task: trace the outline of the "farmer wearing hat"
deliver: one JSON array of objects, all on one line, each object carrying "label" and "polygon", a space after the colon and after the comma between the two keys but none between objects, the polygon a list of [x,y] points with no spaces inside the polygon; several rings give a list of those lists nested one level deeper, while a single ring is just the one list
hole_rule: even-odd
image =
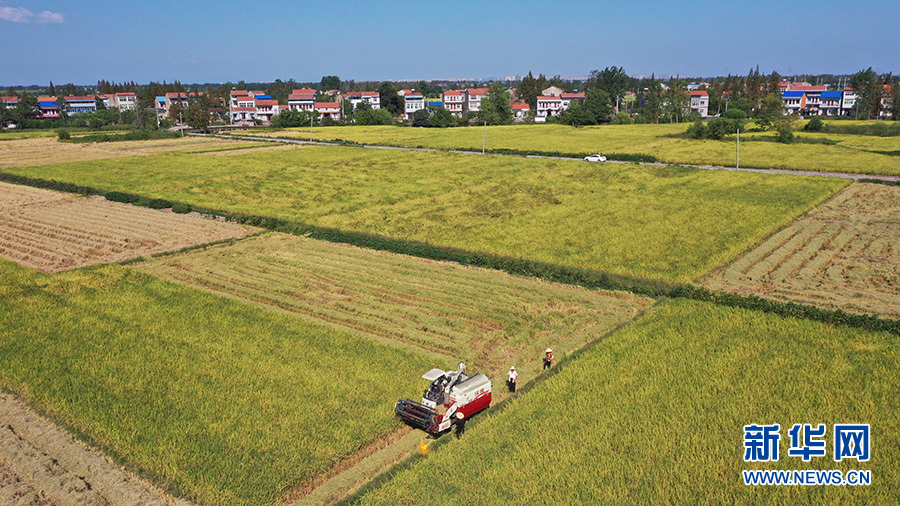
[{"label": "farmer wearing hat", "polygon": [[455,416],[456,420],[455,419],[456,429],[456,436],[458,440],[463,434],[465,430],[466,419],[462,413],[458,411]]},{"label": "farmer wearing hat", "polygon": [[512,366],[508,374],[507,385],[510,393],[515,393],[516,389],[517,373],[514,366]]},{"label": "farmer wearing hat", "polygon": [[543,370],[551,368],[552,364],[553,356],[552,349],[548,348],[545,350],[545,354],[543,358]]}]

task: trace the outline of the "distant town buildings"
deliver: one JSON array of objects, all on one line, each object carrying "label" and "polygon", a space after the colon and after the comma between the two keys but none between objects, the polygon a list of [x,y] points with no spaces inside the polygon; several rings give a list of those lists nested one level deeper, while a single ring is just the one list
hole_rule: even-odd
[{"label": "distant town buildings", "polygon": [[[290,110],[304,112],[315,111],[321,119],[340,120],[344,111],[343,103],[349,102],[350,111],[365,106],[376,110],[382,107],[378,91],[356,91],[343,94],[336,89],[320,93],[311,88],[293,89],[284,104],[261,90],[231,90],[227,105],[228,118],[232,124],[268,124],[279,113]],[[850,87],[832,91],[825,85],[816,86],[807,82],[786,80],[777,84],[785,114],[797,114],[805,116],[841,116],[856,115],[860,102],[858,93]],[[440,98],[427,98],[419,91],[405,88],[397,93],[403,98],[402,116],[409,121],[417,111],[429,108],[443,108],[459,118],[480,112],[482,103],[490,88],[466,88],[443,91]],[[38,96],[40,110],[39,119],[55,119],[64,114],[70,116],[85,112],[93,112],[105,106],[127,111],[137,109],[138,99],[134,92],[115,93],[78,96]],[[550,86],[542,90],[533,109],[524,100],[514,99],[510,102],[513,118],[518,122],[531,118],[538,123],[543,123],[567,110],[573,101],[586,99],[586,93],[570,93],[557,86]],[[186,109],[191,100],[203,96],[200,92],[171,92],[157,98],[148,106],[155,111],[160,119],[170,118],[174,108]],[[690,96],[685,108],[685,114],[695,113],[704,118],[709,116],[710,101],[709,82],[695,82],[687,85],[685,93]],[[892,85],[885,85],[880,94],[879,116],[891,117]],[[647,90],[642,95],[629,91],[616,98],[615,113],[621,112],[620,103],[624,106],[643,100]],[[16,108],[21,98],[16,96],[1,97],[3,108]],[[517,92],[513,88],[510,92],[514,98]],[[670,92],[669,88],[663,84],[663,90]]]}]

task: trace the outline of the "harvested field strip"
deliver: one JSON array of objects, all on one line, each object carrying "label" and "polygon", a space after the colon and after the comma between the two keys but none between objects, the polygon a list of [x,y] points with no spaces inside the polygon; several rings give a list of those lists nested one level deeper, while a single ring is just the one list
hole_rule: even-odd
[{"label": "harvested field strip", "polygon": [[858,183],[849,187],[837,197],[777,234],[705,282],[709,288],[765,295],[779,300],[809,303],[829,308],[900,318],[900,223],[900,188],[881,185]]},{"label": "harvested field strip", "polygon": [[[361,505],[396,505],[442,504],[449,494],[463,494],[468,504],[895,504],[900,494],[900,397],[895,394],[900,347],[893,334],[862,331],[688,300],[669,300],[568,363],[516,401],[472,424],[462,439],[450,441],[387,477],[388,483],[362,497]],[[827,456],[807,462],[787,454],[787,433],[792,423],[826,423],[828,439],[833,438],[833,423],[870,423],[872,430],[872,460],[866,464],[854,460],[832,461],[830,441]],[[872,464],[872,486],[754,487],[742,485],[742,469],[786,470],[791,469],[868,469]],[[743,462],[742,427],[751,423],[780,424],[781,450],[778,462]]]},{"label": "harvested field strip", "polygon": [[[190,506],[186,500],[176,500],[115,464],[95,448],[88,447],[8,394],[0,393],[0,504],[34,504],[87,505],[128,504],[154,506],[178,505]],[[3,478],[4,470],[10,475],[8,482]]]},{"label": "harvested field strip", "polygon": [[402,343],[427,353],[437,353],[467,364],[496,378],[502,376],[511,364],[522,369],[523,381],[536,372],[541,350],[551,345],[562,357],[632,317],[651,301],[626,294],[610,294],[521,278],[504,274],[280,234],[271,234],[234,243],[147,261],[137,267],[166,279],[192,284],[223,295],[287,311],[308,320],[344,328],[366,338],[394,346]]},{"label": "harvested field strip", "polygon": [[343,460],[402,426],[389,415],[395,399],[421,391],[420,373],[433,367],[451,368],[457,362],[370,343],[351,334],[307,322],[282,312],[267,310],[150,276],[123,265],[105,265],[46,275],[0,259],[0,387],[17,393],[30,403],[75,430],[134,469],[204,504],[272,504],[298,484],[311,482]]},{"label": "harvested field strip", "polygon": [[69,200],[78,198],[70,194],[55,192],[51,192],[26,186],[16,185],[3,182],[0,182],[0,211],[7,207],[15,207],[38,203],[50,202],[60,200]]},{"label": "harvested field strip", "polygon": [[22,191],[15,185],[0,184],[0,202],[19,202],[19,204],[0,207],[0,255],[24,265],[48,272],[53,272],[88,265],[121,261],[149,254],[180,249],[188,246],[243,236],[252,232],[253,228],[205,219],[195,216],[179,215],[111,202],[101,198],[84,198],[43,190]]}]

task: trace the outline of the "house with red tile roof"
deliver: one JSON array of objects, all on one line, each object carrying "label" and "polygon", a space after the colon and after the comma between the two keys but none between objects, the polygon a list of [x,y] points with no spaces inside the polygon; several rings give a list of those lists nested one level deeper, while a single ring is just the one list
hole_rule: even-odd
[{"label": "house with red tile roof", "polygon": [[513,114],[514,120],[524,120],[530,111],[530,106],[523,100],[515,100],[510,103]]},{"label": "house with red tile roof", "polygon": [[481,101],[486,96],[489,91],[489,88],[470,88],[465,90],[466,94],[466,110],[472,112],[479,112],[481,107]]},{"label": "house with red tile roof", "polygon": [[449,111],[455,116],[462,117],[464,113],[466,100],[465,90],[450,90],[442,92],[442,99],[443,107]]},{"label": "house with red tile roof", "polygon": [[320,115],[320,119],[323,119],[327,117],[336,121],[341,119],[341,106],[340,102],[319,102],[315,103],[315,111]]},{"label": "house with red tile roof", "polygon": [[707,117],[708,115],[709,99],[708,92],[704,90],[690,90],[688,92],[690,96],[690,101],[689,105],[690,111],[699,113],[701,117]]},{"label": "house with red tile roof", "polygon": [[351,92],[346,95],[355,109],[360,103],[365,103],[374,110],[376,109],[380,109],[380,93],[373,91],[363,91],[359,92]]},{"label": "house with red tile roof", "polygon": [[291,109],[303,111],[312,111],[315,107],[315,101],[317,93],[316,90],[306,88],[304,89],[294,89],[288,98],[288,104]]},{"label": "house with red tile roof", "polygon": [[54,119],[59,117],[60,110],[58,100],[56,96],[40,96],[38,99],[41,110],[41,119]]}]

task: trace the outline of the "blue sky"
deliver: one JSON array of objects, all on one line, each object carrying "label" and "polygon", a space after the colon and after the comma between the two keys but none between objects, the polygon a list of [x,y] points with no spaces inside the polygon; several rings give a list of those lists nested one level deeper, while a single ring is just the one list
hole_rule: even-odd
[{"label": "blue sky", "polygon": [[358,80],[499,77],[529,72],[576,77],[607,66],[622,66],[631,75],[670,74],[697,76],[744,74],[757,64],[764,73],[850,73],[872,66],[875,71],[900,73],[900,0],[820,1],[675,1],[643,0],[538,2],[529,0],[428,2],[407,0],[383,1],[169,1],[138,2],[99,0],[80,2],[47,0],[0,0],[0,47],[0,85],[64,83],[91,84],[98,80],[207,82],[270,81],[278,78],[317,82],[324,74]]}]

